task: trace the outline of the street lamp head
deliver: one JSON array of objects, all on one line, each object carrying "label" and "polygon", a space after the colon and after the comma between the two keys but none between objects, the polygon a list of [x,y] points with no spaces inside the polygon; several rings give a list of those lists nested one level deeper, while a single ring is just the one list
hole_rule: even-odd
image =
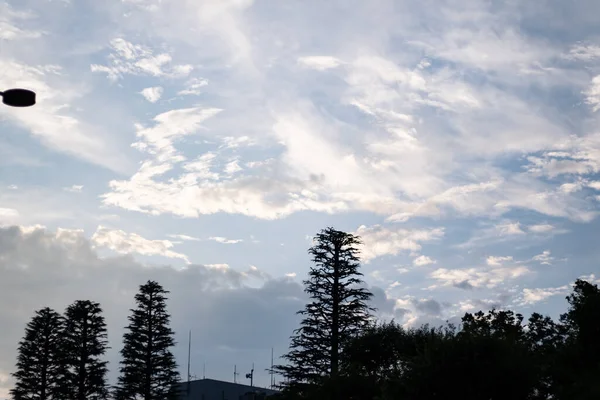
[{"label": "street lamp head", "polygon": [[0,93],[2,97],[2,102],[6,105],[14,107],[28,107],[32,106],[36,104],[36,96],[35,92],[29,90],[23,89],[10,89]]}]

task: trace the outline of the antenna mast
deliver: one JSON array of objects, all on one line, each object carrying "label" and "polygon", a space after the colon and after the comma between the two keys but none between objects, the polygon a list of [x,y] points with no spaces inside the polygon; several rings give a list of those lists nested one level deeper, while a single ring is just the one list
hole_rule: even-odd
[{"label": "antenna mast", "polygon": [[188,395],[189,397],[190,389],[190,381],[191,377],[190,373],[191,355],[191,330],[189,331],[188,346],[188,357],[187,376],[187,389]]},{"label": "antenna mast", "polygon": [[238,373],[237,372],[237,367],[238,366],[234,365],[234,383],[237,383],[236,377],[240,374]]},{"label": "antenna mast", "polygon": [[275,384],[274,381],[274,377],[273,362],[273,358],[274,350],[272,347],[271,356],[271,367],[270,371],[271,379],[271,389],[273,389]]},{"label": "antenna mast", "polygon": [[250,373],[246,374],[246,378],[249,379],[250,379],[250,386],[253,387],[253,378],[254,366],[254,362],[252,365],[252,369]]}]

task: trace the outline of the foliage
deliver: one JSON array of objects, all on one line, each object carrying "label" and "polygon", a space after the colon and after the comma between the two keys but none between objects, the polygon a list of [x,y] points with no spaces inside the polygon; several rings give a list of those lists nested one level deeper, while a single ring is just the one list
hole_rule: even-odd
[{"label": "foliage", "polygon": [[107,349],[107,329],[100,304],[87,300],[79,300],[70,305],[65,312],[65,329],[61,344],[63,356],[64,380],[64,399],[83,400],[96,400],[105,399],[108,393],[106,380],[107,362],[101,360]]},{"label": "foliage", "polygon": [[600,398],[600,344],[599,340],[600,336],[600,290],[598,286],[582,280],[576,280],[572,293],[567,298],[570,307],[567,312],[560,317],[565,344],[558,349],[554,371],[556,399],[579,399],[583,400]]},{"label": "foliage", "polygon": [[583,281],[576,281],[572,295],[567,297],[570,307],[558,322],[535,312],[524,325],[523,316],[508,310],[464,314],[460,330],[450,325],[443,328],[430,329],[426,326],[416,329],[406,329],[392,322],[380,324],[368,328],[346,348],[347,362],[343,371],[351,398],[378,400],[459,398],[464,399],[509,399],[537,400],[600,399],[600,391],[597,377],[600,376],[600,353],[598,344],[600,313],[600,294],[597,286]]},{"label": "foliage", "polygon": [[25,334],[18,347],[17,370],[12,375],[15,379],[15,386],[10,392],[13,399],[18,400],[26,399],[37,400],[62,400],[60,378],[61,380],[61,354],[60,349],[61,335],[63,331],[63,319],[60,314],[48,307],[37,311],[26,327]]},{"label": "foliage", "polygon": [[343,351],[345,345],[370,323],[372,310],[366,303],[373,295],[362,286],[357,245],[361,244],[359,237],[327,227],[314,237],[314,244],[309,250],[315,266],[311,267],[308,280],[304,282],[305,290],[311,300],[299,314],[303,316],[300,329],[295,330],[291,340],[290,351],[283,357],[289,361],[289,365],[278,365],[274,369],[285,377],[286,381],[283,385],[285,391],[303,397],[338,397],[340,364],[344,362]]},{"label": "foliage", "polygon": [[129,317],[130,324],[126,327],[127,331],[123,336],[124,345],[121,351],[122,358],[118,383],[115,392],[117,399],[132,399],[155,400],[176,399],[177,395],[175,387],[179,379],[176,361],[170,349],[175,345],[174,332],[169,328],[170,317],[166,309],[167,292],[157,282],[149,281],[142,285],[135,297],[137,308],[131,310],[132,314]]}]

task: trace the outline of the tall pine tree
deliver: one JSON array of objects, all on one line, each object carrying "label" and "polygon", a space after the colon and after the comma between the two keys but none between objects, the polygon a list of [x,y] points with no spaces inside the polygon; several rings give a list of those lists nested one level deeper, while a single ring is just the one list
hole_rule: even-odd
[{"label": "tall pine tree", "polygon": [[311,267],[308,280],[304,282],[305,290],[311,300],[298,314],[302,315],[301,327],[295,331],[291,338],[290,351],[283,357],[288,361],[288,365],[278,365],[273,369],[283,375],[286,381],[282,386],[288,393],[306,394],[315,386],[327,381],[333,384],[332,391],[326,396],[334,399],[338,398],[337,381],[344,344],[372,321],[371,313],[372,309],[366,303],[373,296],[362,284],[357,246],[361,243],[359,237],[327,227],[315,236],[313,245],[309,250],[315,266]]},{"label": "tall pine tree", "polygon": [[141,287],[135,298],[137,308],[131,310],[132,314],[129,317],[130,324],[126,327],[127,331],[123,336],[124,344],[121,354],[122,358],[117,388],[115,392],[117,399],[124,400],[142,399],[147,400],[164,400],[177,398],[176,385],[179,380],[176,361],[170,349],[175,345],[174,332],[169,328],[170,317],[166,309],[166,296],[169,292],[163,289],[161,285],[153,281],[149,281]]},{"label": "tall pine tree", "polygon": [[63,319],[60,314],[48,307],[37,311],[26,327],[25,335],[19,344],[17,362],[17,371],[12,374],[16,381],[14,388],[9,392],[14,400],[62,400],[63,398],[60,392],[61,365],[61,337],[63,330]]},{"label": "tall pine tree", "polygon": [[64,353],[64,399],[75,400],[96,400],[105,399],[108,394],[106,378],[107,368],[107,362],[101,359],[108,347],[106,324],[99,303],[86,300],[79,300],[70,305],[65,312],[65,330],[62,342]]}]

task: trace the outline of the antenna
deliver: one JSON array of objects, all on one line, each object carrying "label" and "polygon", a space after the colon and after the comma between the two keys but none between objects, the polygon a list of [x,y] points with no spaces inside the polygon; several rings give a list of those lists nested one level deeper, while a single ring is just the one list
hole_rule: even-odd
[{"label": "antenna", "polygon": [[191,356],[191,330],[189,331],[188,346],[188,367],[187,367],[188,383],[190,380],[190,374]]},{"label": "antenna", "polygon": [[205,378],[205,374],[206,366],[204,362],[203,367],[203,379],[207,379]]},{"label": "antenna", "polygon": [[189,331],[188,346],[188,357],[187,376],[187,389],[188,395],[189,397],[190,389],[190,381],[191,377],[190,373],[191,355],[191,330]]},{"label": "antenna", "polygon": [[254,364],[253,362],[251,372],[247,374],[246,373],[246,378],[249,379],[250,379],[250,386],[253,387],[253,376],[254,368]]},{"label": "antenna", "polygon": [[238,373],[237,372],[237,367],[238,366],[234,365],[234,383],[237,383],[236,377],[240,374]]},{"label": "antenna", "polygon": [[274,380],[273,362],[273,358],[274,350],[272,347],[271,352],[271,367],[270,371],[271,383],[271,389],[273,389],[275,385]]}]

